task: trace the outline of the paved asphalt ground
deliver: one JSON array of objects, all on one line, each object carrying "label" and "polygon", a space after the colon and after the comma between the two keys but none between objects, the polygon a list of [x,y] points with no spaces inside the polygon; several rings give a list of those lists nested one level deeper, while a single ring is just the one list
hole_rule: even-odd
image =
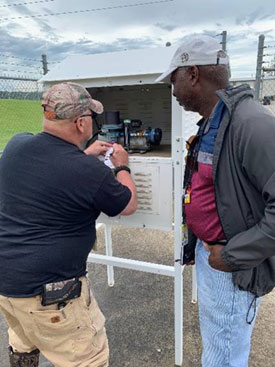
[{"label": "paved asphalt ground", "polygon": [[[174,353],[173,278],[123,269],[115,268],[115,285],[112,289],[107,286],[106,267],[101,265],[89,264],[89,276],[93,283],[94,290],[98,301],[106,317],[106,326],[109,337],[110,348],[111,352],[110,367],[174,367]],[[114,255],[122,257],[171,265],[173,257],[173,238],[172,233],[121,227],[113,227],[113,239]],[[251,357],[249,367],[275,367],[275,291],[263,299],[253,336]],[[200,367],[200,361],[201,345],[198,322],[198,312],[197,305],[191,305],[191,268],[186,268],[184,272],[184,367]],[[0,367],[8,367],[6,326],[0,315]],[[104,253],[103,240],[103,232],[101,228],[98,233],[99,253]],[[46,367],[51,366],[42,356],[40,366]]]}]

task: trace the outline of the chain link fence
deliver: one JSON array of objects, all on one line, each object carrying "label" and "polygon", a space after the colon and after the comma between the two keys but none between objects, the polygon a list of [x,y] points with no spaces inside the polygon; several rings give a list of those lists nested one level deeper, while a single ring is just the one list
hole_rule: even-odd
[{"label": "chain link fence", "polygon": [[265,42],[265,36],[263,34],[259,36],[258,46],[257,63],[256,73],[255,88],[255,96],[257,100],[258,100],[272,112],[275,114],[275,52],[274,54],[275,45],[270,45]]},{"label": "chain link fence", "polygon": [[34,79],[30,79],[0,76],[0,127],[1,131],[0,138],[0,152],[2,152],[6,144],[14,134],[22,132],[29,132],[36,133],[41,131],[42,115],[41,101],[42,93],[42,85],[38,83],[38,81]]},{"label": "chain link fence", "polygon": [[260,100],[264,106],[265,106],[271,111],[275,114],[275,76],[271,76],[270,73],[263,72],[260,93]]}]

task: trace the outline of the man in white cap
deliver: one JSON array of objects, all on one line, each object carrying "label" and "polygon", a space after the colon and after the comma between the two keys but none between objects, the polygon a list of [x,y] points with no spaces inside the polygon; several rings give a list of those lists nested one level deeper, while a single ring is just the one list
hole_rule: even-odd
[{"label": "man in white cap", "polygon": [[90,289],[86,273],[86,260],[96,238],[95,222],[101,211],[110,216],[131,214],[136,210],[137,202],[136,190],[128,166],[128,154],[118,143],[113,145],[112,163],[116,167],[114,172],[96,157],[105,153],[111,144],[100,142],[96,142],[83,151],[84,147],[92,134],[92,121],[94,114],[103,112],[102,104],[92,98],[85,88],[75,83],[61,83],[54,86],[44,93],[42,104],[44,111],[43,132],[35,135],[27,133],[18,134],[9,141],[0,160],[0,310],[9,325],[10,365],[14,367],[39,367],[39,351],[57,367],[107,367],[109,358],[108,342],[104,325],[105,320]]},{"label": "man in white cap", "polygon": [[178,49],[173,57],[169,69],[156,80],[172,83],[174,95],[179,103],[185,110],[197,112],[203,117],[198,123],[198,133],[190,144],[186,163],[184,183],[185,194],[184,207],[184,218],[189,228],[198,239],[196,247],[195,259],[189,256],[193,251],[186,252],[182,262],[189,264],[196,263],[197,274],[200,324],[203,346],[202,367],[247,367],[250,349],[250,342],[260,297],[272,290],[275,284],[275,149],[274,141],[275,131],[275,116],[253,99],[253,92],[247,84],[235,88],[229,87],[229,58],[215,39],[207,36],[197,36],[186,41]]}]

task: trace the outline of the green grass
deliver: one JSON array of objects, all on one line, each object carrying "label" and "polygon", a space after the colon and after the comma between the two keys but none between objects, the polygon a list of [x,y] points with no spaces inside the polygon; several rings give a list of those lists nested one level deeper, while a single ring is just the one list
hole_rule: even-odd
[{"label": "green grass", "polygon": [[6,144],[12,136],[18,133],[23,132],[29,132],[36,133],[41,131],[43,114],[42,115],[41,101],[23,100],[4,99],[0,99],[0,152],[4,148]]}]

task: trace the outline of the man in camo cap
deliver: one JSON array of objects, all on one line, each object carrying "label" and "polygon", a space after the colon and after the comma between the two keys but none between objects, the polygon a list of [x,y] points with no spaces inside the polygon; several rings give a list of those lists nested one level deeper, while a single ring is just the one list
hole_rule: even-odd
[{"label": "man in camo cap", "polygon": [[42,101],[42,105],[46,111],[50,111],[54,113],[52,117],[63,120],[73,118],[82,115],[88,109],[95,112],[95,113],[100,114],[103,112],[103,105],[98,101],[92,98],[88,91],[80,85],[76,83],[69,82],[67,83],[63,83],[52,86],[49,90],[44,93]]},{"label": "man in camo cap", "polygon": [[136,210],[137,200],[135,187],[130,174],[127,152],[118,144],[113,145],[112,162],[117,169],[116,178],[109,167],[105,166],[96,156],[103,155],[111,145],[105,142],[97,141],[83,150],[92,134],[92,123],[95,113],[103,113],[102,103],[93,99],[86,89],[76,83],[62,83],[53,86],[43,94],[42,106],[44,110],[43,132],[35,135],[28,133],[18,134],[9,141],[0,160],[0,279],[0,309],[9,326],[10,362],[11,367],[39,367],[39,351],[57,367],[107,367],[109,356],[108,342],[104,325],[105,320],[90,289],[86,273],[86,260],[96,238],[95,222],[101,211],[110,216],[131,214]]}]

